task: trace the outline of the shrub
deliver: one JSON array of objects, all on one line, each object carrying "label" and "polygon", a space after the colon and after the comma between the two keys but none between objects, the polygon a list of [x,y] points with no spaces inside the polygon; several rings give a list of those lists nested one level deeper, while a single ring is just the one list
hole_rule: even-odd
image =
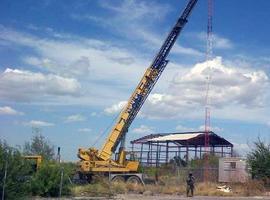
[{"label": "shrub", "polygon": [[64,165],[59,165],[58,163],[46,162],[44,163],[43,163],[40,169],[36,172],[32,178],[31,185],[32,194],[35,195],[46,197],[55,197],[59,196],[60,185],[61,177],[61,173],[62,169],[63,171],[62,195],[69,195],[70,193],[69,171],[69,169],[65,169]]},{"label": "shrub", "polygon": [[30,177],[28,176],[31,170],[31,168],[29,164],[23,159],[19,151],[15,148],[10,147],[7,143],[0,140],[0,186],[1,190],[0,191],[0,195],[2,196],[3,181],[5,169],[6,161],[7,163],[7,174],[5,186],[5,199],[23,199],[30,194]]},{"label": "shrub", "polygon": [[263,180],[264,182],[269,184],[268,181],[270,177],[270,145],[263,143],[259,138],[258,141],[254,142],[255,146],[255,148],[248,154],[247,158],[248,166],[249,164],[251,174],[253,179]]}]

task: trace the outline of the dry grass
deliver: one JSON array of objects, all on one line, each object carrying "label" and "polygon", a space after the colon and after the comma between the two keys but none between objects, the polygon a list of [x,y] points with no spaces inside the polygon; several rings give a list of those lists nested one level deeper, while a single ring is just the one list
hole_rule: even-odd
[{"label": "dry grass", "polygon": [[[109,185],[108,181],[102,181],[98,183],[80,186],[76,186],[72,188],[72,194],[75,196],[111,196],[117,194],[134,193],[138,194],[142,194],[146,191],[150,191],[154,194],[165,194],[170,195],[172,194],[185,195],[186,191],[186,186],[183,182],[179,183],[176,179],[167,177],[163,177],[158,184],[146,185],[127,184],[122,182],[113,183]],[[233,189],[231,193],[227,193],[219,191],[215,188],[221,184],[215,183],[197,183],[195,186],[195,195],[208,196],[250,196],[261,195],[265,193],[265,189],[262,182],[249,180],[247,183],[241,184],[233,184],[229,186]]]},{"label": "dry grass", "polygon": [[132,184],[128,183],[130,184],[126,184],[127,191],[130,192],[134,193],[141,194],[145,191],[145,186],[136,184]]},{"label": "dry grass", "polygon": [[216,186],[221,184],[215,183],[199,183],[196,185],[195,192],[197,195],[208,196],[250,196],[263,195],[265,192],[265,188],[263,184],[263,182],[259,181],[250,180],[245,183],[239,183],[229,184],[233,192],[227,193],[216,190]]},{"label": "dry grass", "polygon": [[72,188],[72,194],[75,196],[110,196],[111,194],[110,190],[109,189],[106,185],[102,184],[101,184],[95,183],[97,184],[91,184],[79,186],[76,186]]},{"label": "dry grass", "polygon": [[265,189],[264,184],[262,181],[250,180],[248,182],[241,184],[234,184],[232,185],[233,195],[236,196],[252,196],[261,195],[265,193]]},{"label": "dry grass", "polygon": [[116,183],[112,183],[111,186],[111,190],[113,194],[123,194],[128,192],[127,184],[126,184],[122,182],[114,182]]}]

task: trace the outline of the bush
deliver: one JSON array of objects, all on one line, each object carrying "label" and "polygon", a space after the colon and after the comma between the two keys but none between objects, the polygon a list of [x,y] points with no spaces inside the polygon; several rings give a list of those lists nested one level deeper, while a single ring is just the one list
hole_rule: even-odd
[{"label": "bush", "polygon": [[61,172],[63,169],[63,178],[62,191],[62,195],[69,195],[70,193],[70,186],[69,175],[71,170],[70,166],[62,165],[57,164],[59,163],[46,162],[44,163],[43,163],[40,169],[36,172],[32,178],[31,185],[32,194],[35,195],[45,197],[55,197],[59,196],[60,185],[61,177]]},{"label": "bush", "polygon": [[[202,159],[192,159],[190,162],[190,167],[193,168],[203,168],[205,164],[205,157],[206,155],[204,154]],[[210,155],[212,154],[208,155],[208,161],[209,167],[218,168],[219,158],[218,156],[214,155]]]},{"label": "bush", "polygon": [[255,148],[248,154],[247,158],[248,166],[249,164],[251,174],[253,179],[263,180],[264,182],[269,184],[268,181],[270,178],[270,146],[264,143],[263,143],[259,138],[257,142],[254,142],[255,146]]},{"label": "bush", "polygon": [[31,170],[31,169],[30,165],[26,162],[25,161],[18,150],[7,145],[7,143],[0,140],[0,185],[1,191],[0,189],[0,194],[2,197],[2,192],[4,175],[6,162],[7,162],[7,174],[5,186],[5,199],[23,199],[31,193],[30,190],[30,177],[28,176]]}]

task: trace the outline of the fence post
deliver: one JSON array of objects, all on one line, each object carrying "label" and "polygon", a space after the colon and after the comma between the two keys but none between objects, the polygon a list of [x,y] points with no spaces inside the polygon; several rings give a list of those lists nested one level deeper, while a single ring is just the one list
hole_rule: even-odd
[{"label": "fence post", "polygon": [[7,173],[7,165],[8,163],[6,159],[5,166],[5,170],[3,180],[2,194],[2,200],[4,200],[5,192],[5,188]]},{"label": "fence post", "polygon": [[61,197],[62,193],[63,179],[64,171],[62,166],[61,171],[61,175],[60,182],[59,193],[59,197]]},{"label": "fence post", "polygon": [[109,196],[110,198],[113,194],[111,185],[112,181],[112,180],[111,176],[112,178],[111,170],[111,160],[109,160]]}]

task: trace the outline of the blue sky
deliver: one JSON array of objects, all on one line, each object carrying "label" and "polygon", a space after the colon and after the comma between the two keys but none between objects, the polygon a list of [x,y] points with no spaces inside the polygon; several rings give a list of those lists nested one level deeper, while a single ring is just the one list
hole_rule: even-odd
[{"label": "blue sky", "polygon": [[[133,90],[160,47],[168,32],[187,2],[183,0],[160,1],[123,0],[104,1],[100,0],[59,1],[43,0],[12,1],[2,0],[0,10],[0,136],[12,145],[21,145],[32,137],[32,127],[39,127],[42,133],[56,146],[62,146],[63,160],[76,160],[77,147],[101,146],[110,129],[108,129]],[[259,136],[269,142],[269,100],[270,28],[270,2],[266,0],[258,2],[251,0],[214,1],[213,29],[214,33],[214,58],[211,62],[212,70],[212,82],[210,92],[212,130],[234,143],[237,151],[244,153],[250,149],[249,145]],[[200,0],[193,12],[189,21],[169,56],[170,62],[129,131],[128,140],[152,133],[203,130],[204,112],[205,78],[209,72],[205,62],[205,54],[206,44],[205,37],[207,18],[207,0]],[[101,134],[101,139],[97,141]]]}]

